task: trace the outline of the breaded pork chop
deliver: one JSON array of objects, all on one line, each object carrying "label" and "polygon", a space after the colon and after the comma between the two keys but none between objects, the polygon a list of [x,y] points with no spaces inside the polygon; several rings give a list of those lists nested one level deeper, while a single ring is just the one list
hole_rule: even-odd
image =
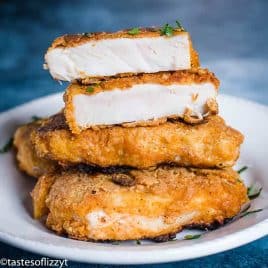
[{"label": "breaded pork chop", "polygon": [[42,175],[47,172],[54,171],[57,165],[56,163],[52,161],[47,159],[41,158],[36,154],[35,150],[30,138],[33,131],[41,126],[42,120],[38,120],[38,121],[27,124],[20,127],[16,130],[14,137],[14,144],[17,150],[16,156],[19,168],[25,172],[29,175],[34,177],[38,177]]},{"label": "breaded pork chop", "polygon": [[193,49],[191,40],[189,34],[181,29],[175,29],[172,36],[162,35],[161,30],[156,28],[149,28],[145,29],[140,29],[134,34],[130,34],[128,30],[121,31],[113,33],[91,33],[72,35],[65,35],[56,39],[48,50],[45,56],[45,65],[54,79],[68,81],[77,80],[84,80],[85,83],[98,79],[104,79],[110,76],[114,76],[129,75],[139,73],[153,73],[161,71],[180,70],[184,70],[199,66],[199,60],[197,52]]},{"label": "breaded pork chop", "polygon": [[70,83],[64,96],[65,104],[64,112],[68,125],[73,133],[80,133],[83,129],[109,126],[119,124],[130,127],[150,125],[158,125],[159,123],[167,121],[167,118],[182,118],[184,121],[192,123],[200,123],[205,117],[218,112],[216,98],[218,91],[219,82],[215,75],[206,69],[195,69],[195,70],[168,72],[163,72],[152,74],[142,74],[134,76],[119,78],[112,78],[97,84],[83,85],[76,83]]},{"label": "breaded pork chop", "polygon": [[157,126],[147,126],[143,127],[127,128],[120,126],[95,130],[89,129],[83,131],[77,135],[73,135],[66,125],[63,114],[58,114],[43,123],[41,127],[36,130],[32,133],[32,141],[39,156],[58,161],[64,165],[84,163],[89,165],[105,167],[112,166],[127,166],[141,169],[159,165],[163,163],[174,163],[181,166],[190,166],[206,168],[219,167],[228,167],[233,165],[238,157],[240,146],[243,141],[243,135],[239,132],[227,126],[222,118],[218,116],[213,116],[208,119],[206,123],[195,125],[190,125],[177,121],[164,123]]},{"label": "breaded pork chop", "polygon": [[153,238],[181,231],[186,226],[210,226],[216,223],[220,224],[238,214],[242,205],[248,201],[246,187],[239,179],[239,175],[231,169],[221,170],[204,170],[169,167],[160,167],[156,169],[144,171],[138,170],[126,173],[89,175],[82,172],[72,172],[54,173],[42,176],[39,180],[32,193],[35,217],[47,215],[46,226],[60,234],[66,234],[73,238],[81,240],[123,240],[149,238]]}]

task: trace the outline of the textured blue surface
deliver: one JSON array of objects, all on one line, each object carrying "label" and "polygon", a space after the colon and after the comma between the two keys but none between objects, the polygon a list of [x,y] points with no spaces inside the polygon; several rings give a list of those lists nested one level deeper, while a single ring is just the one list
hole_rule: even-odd
[{"label": "textured blue surface", "polygon": [[[181,20],[186,28],[191,32],[195,47],[199,51],[202,65],[208,67],[217,74],[221,81],[221,92],[236,95],[263,103],[268,105],[268,44],[268,20],[267,16],[268,6],[268,1],[231,0],[227,1],[191,0],[176,1],[166,0],[144,1],[140,0],[130,1],[119,0],[115,1],[62,1],[58,0],[34,1],[0,1],[0,112],[35,98],[63,90],[64,88],[50,78],[47,72],[42,70],[43,54],[50,43],[56,36],[66,33],[101,31],[109,31],[123,28],[139,26],[161,25],[166,22],[172,23],[177,19]],[[223,253],[190,261],[161,265],[156,265],[152,267],[268,267],[268,239],[267,237],[242,247]],[[33,259],[40,256],[0,243],[0,257],[5,257],[18,259],[23,258]],[[68,267],[86,267],[86,265],[70,262]]]}]

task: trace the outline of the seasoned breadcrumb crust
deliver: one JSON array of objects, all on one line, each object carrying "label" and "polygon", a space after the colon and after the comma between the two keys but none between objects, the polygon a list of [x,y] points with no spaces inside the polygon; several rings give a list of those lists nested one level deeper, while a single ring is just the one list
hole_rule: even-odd
[{"label": "seasoned breadcrumb crust", "polygon": [[61,113],[43,122],[42,126],[32,133],[31,138],[38,156],[57,161],[64,165],[70,165],[84,163],[89,165],[105,167],[114,166],[128,166],[141,169],[159,165],[163,163],[174,163],[181,166],[193,166],[203,168],[226,167],[233,166],[239,155],[240,146],[243,141],[243,135],[239,132],[227,126],[222,118],[218,116],[211,116],[207,121],[200,124],[190,125],[177,121],[167,122],[158,126],[137,127],[133,128],[126,128],[119,126],[95,130],[89,129],[83,131],[77,135],[72,134],[67,125],[64,125],[64,117]]},{"label": "seasoned breadcrumb crust", "polygon": [[[105,91],[109,91],[118,88],[116,89],[126,90],[134,85],[141,84],[145,84],[149,83],[165,85],[177,84],[182,85],[194,84],[211,83],[214,85],[216,90],[218,90],[220,82],[215,75],[207,69],[197,68],[189,70],[171,71],[160,72],[154,73],[142,73],[135,76],[118,78],[113,77],[108,80],[96,83],[85,85],[78,83],[72,83],[68,86],[66,95],[71,94],[77,94],[81,93],[89,95],[93,95]],[[94,92],[88,92],[87,89],[89,86],[94,88]]]},{"label": "seasoned breadcrumb crust", "polygon": [[[116,78],[111,78],[108,80],[100,82],[96,84],[83,85],[79,83],[73,83],[69,85],[64,95],[65,108],[64,112],[68,125],[73,133],[78,134],[84,129],[89,128],[97,129],[98,128],[110,127],[111,125],[88,126],[83,128],[77,125],[74,115],[73,97],[78,94],[93,95],[105,91],[109,91],[118,88],[116,89],[126,90],[130,88],[134,85],[151,83],[165,85],[178,84],[182,85],[196,83],[196,84],[211,83],[215,86],[215,90],[218,90],[219,86],[219,81],[214,74],[207,69],[203,69],[195,69],[182,71],[162,72],[151,74],[140,74],[135,76]],[[167,121],[168,118],[176,118],[178,117],[173,115],[168,117],[158,118],[152,120],[140,121],[128,123],[121,124],[126,127],[149,126],[158,125]],[[207,104],[207,108],[206,115],[218,114],[218,107],[215,99],[210,99]],[[203,119],[192,117],[194,116],[188,116],[187,109],[183,117],[182,117],[186,122],[193,123],[202,121]],[[88,87],[94,88],[93,92],[87,92]]]},{"label": "seasoned breadcrumb crust", "polygon": [[19,127],[16,131],[14,135],[14,145],[17,149],[16,154],[17,163],[19,168],[23,171],[29,175],[37,178],[47,172],[50,172],[56,170],[57,164],[50,160],[43,158],[38,157],[35,150],[30,138],[32,132],[40,127],[43,120],[38,120],[40,121],[30,123]]},{"label": "seasoned breadcrumb crust", "polygon": [[[54,177],[47,175],[48,176],[42,175],[39,179],[35,186],[33,191],[31,192],[31,196],[33,200],[33,214],[34,218],[38,219],[45,215],[49,212],[47,207],[46,204],[46,200],[49,193],[50,189],[54,182]],[[53,173],[49,173],[47,174],[51,174]]]},{"label": "seasoned breadcrumb crust", "polygon": [[[79,172],[66,172],[49,174],[41,177],[32,193],[35,210],[35,218],[47,214],[46,226],[59,234],[66,234],[70,237],[81,240],[123,240],[151,238],[178,232],[188,226],[209,226],[215,223],[223,224],[226,218],[231,218],[238,214],[243,204],[248,202],[246,186],[239,180],[239,175],[231,169],[221,170],[204,170],[167,167],[146,171],[131,171],[127,174],[135,179],[135,184],[129,187],[119,185],[113,182],[113,175],[96,174],[92,175]],[[123,215],[143,217],[150,219],[156,219],[161,218],[165,225],[144,226],[135,221],[112,221],[113,215]],[[88,214],[101,209],[104,213],[98,225],[88,220]],[[183,221],[183,215],[188,215]]]},{"label": "seasoned breadcrumb crust", "polygon": [[[74,47],[75,46],[81,45],[90,41],[96,41],[108,39],[114,39],[125,38],[132,39],[149,37],[156,37],[163,36],[165,35],[161,35],[161,29],[159,28],[153,27],[151,28],[139,28],[139,33],[134,35],[132,35],[128,33],[130,29],[121,30],[116,32],[97,32],[93,33],[71,34],[67,34],[59,37],[54,40],[48,50],[56,48]],[[187,34],[189,37],[189,33],[181,30],[177,29],[173,32],[173,36],[184,34]],[[170,37],[166,36],[164,37],[168,38]]]}]

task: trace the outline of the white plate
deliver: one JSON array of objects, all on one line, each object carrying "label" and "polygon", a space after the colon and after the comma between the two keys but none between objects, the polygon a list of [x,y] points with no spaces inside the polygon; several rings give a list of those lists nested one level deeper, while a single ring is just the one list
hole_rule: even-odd
[{"label": "white plate", "polygon": [[[33,220],[31,216],[31,206],[29,193],[34,184],[35,180],[22,175],[15,167],[14,157],[12,153],[0,155],[0,202],[1,206],[0,221],[0,240],[23,249],[49,256],[84,262],[119,264],[133,264],[156,263],[189,259],[224,251],[250,242],[268,234],[268,134],[268,107],[247,101],[228,96],[220,96],[219,100],[222,115],[230,125],[240,130],[245,136],[245,142],[242,148],[241,156],[237,168],[246,165],[250,167],[243,175],[247,185],[257,181],[263,188],[261,196],[252,202],[252,209],[264,208],[262,212],[252,214],[226,225],[220,229],[204,234],[201,238],[194,240],[179,240],[184,236],[185,232],[179,234],[177,240],[159,244],[144,241],[140,246],[132,242],[122,243],[118,245],[77,241],[58,236],[48,230],[38,221]],[[17,125],[24,123],[30,120],[33,115],[46,116],[58,111],[63,107],[62,94],[55,94],[26,104],[1,114],[0,119],[0,146],[11,136]],[[195,233],[193,230],[187,233]]]}]

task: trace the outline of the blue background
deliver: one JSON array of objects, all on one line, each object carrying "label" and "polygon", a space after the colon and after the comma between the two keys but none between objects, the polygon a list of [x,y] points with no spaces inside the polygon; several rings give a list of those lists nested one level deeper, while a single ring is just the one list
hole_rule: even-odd
[{"label": "blue background", "polygon": [[[180,1],[164,0],[140,0],[88,1],[84,0],[72,1],[49,0],[43,1],[24,1],[0,0],[0,112],[38,97],[64,90],[64,86],[52,80],[48,73],[42,69],[43,56],[48,46],[55,37],[67,33],[102,31],[109,31],[140,26],[162,25],[167,22],[172,23],[179,19],[192,36],[195,47],[199,52],[202,65],[214,71],[221,81],[221,92],[239,96],[260,102],[268,105],[268,1],[236,0],[213,1],[207,0],[184,0]],[[266,237],[243,247],[226,252],[195,260],[156,266],[167,267],[268,267],[268,238]],[[38,258],[39,256],[0,243],[0,256],[12,258]],[[69,267],[85,267],[86,265],[70,262]]]}]

